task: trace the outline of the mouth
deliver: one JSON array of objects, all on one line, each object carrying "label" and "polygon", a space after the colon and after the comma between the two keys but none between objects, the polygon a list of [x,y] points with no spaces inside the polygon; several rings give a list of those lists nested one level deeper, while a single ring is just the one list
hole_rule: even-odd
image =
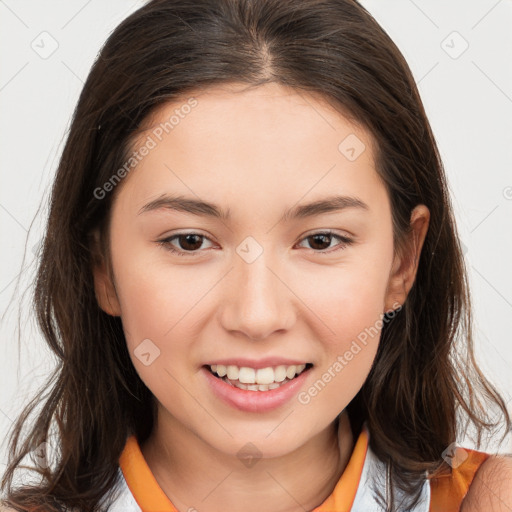
[{"label": "mouth", "polygon": [[306,364],[285,366],[281,365],[273,367],[260,368],[240,367],[232,365],[204,365],[204,367],[215,377],[234,387],[244,390],[255,391],[269,391],[280,387],[295,379],[300,375],[308,371],[314,366],[311,362]]}]

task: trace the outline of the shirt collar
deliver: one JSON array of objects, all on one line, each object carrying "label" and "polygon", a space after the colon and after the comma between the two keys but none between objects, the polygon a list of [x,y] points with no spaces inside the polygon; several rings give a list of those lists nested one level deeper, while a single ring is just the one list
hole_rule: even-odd
[{"label": "shirt collar", "polygon": [[[131,435],[127,440],[119,461],[119,465],[125,480],[130,491],[143,512],[178,512],[159,485],[145,460],[135,436]],[[311,512],[348,512],[352,507],[360,481],[363,468],[368,448],[369,437],[367,428],[364,424],[347,465],[332,493],[316,508]]]}]

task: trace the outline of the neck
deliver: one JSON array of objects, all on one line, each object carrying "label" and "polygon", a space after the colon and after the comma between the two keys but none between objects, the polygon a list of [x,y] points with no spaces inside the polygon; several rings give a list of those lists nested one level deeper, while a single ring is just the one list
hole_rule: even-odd
[{"label": "neck", "polygon": [[[158,421],[151,435],[141,446],[142,453],[160,487],[179,511],[196,510],[208,510],[212,512],[233,512],[241,510],[245,512],[299,512],[310,511],[319,506],[332,492],[348,462],[354,446],[354,442],[347,414],[345,410],[339,417],[339,429],[336,421],[292,452],[278,457],[258,459],[254,465],[246,466],[235,456],[221,452],[206,443],[175,419],[167,417],[165,422]],[[158,419],[162,418],[159,410]]]}]

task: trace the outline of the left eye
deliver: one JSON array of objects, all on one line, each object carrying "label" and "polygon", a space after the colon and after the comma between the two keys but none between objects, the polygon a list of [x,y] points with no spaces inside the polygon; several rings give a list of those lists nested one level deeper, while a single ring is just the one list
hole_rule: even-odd
[{"label": "left eye", "polygon": [[[206,236],[196,233],[191,232],[174,235],[165,239],[158,241],[159,244],[169,251],[179,256],[196,256],[202,244],[202,239],[209,240]],[[353,240],[347,237],[339,235],[329,231],[312,233],[304,238],[300,242],[312,240],[314,245],[324,245],[327,240],[337,239],[341,241],[334,250],[325,251],[326,247],[322,247],[318,249],[313,248],[314,252],[321,254],[329,254],[345,248],[349,245],[353,243]],[[176,248],[172,243],[176,239],[181,247]],[[329,249],[330,244],[330,240],[327,244]]]},{"label": "left eye", "polygon": [[[310,234],[302,240],[306,241],[312,239],[314,245],[322,245],[326,243],[325,240],[339,239],[342,243],[338,243],[334,250],[326,251],[324,247],[314,251],[320,254],[330,254],[337,251],[345,248],[349,245],[353,243],[353,240],[349,238],[344,236],[338,235],[330,231],[320,232]],[[328,249],[330,245],[330,242],[327,242]]]}]

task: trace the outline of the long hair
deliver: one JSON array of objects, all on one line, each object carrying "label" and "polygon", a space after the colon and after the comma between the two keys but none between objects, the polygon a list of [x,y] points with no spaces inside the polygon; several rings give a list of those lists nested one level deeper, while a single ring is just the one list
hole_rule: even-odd
[{"label": "long hair", "polygon": [[[96,512],[116,481],[119,457],[129,434],[135,434],[141,444],[151,433],[155,419],[155,402],[130,361],[120,318],[102,312],[95,297],[92,268],[97,257],[109,257],[105,232],[114,193],[94,194],[123,166],[140,124],[161,105],[222,83],[237,82],[253,87],[272,82],[321,96],[342,114],[366,128],[375,142],[375,168],[384,182],[391,201],[394,246],[397,253],[406,246],[411,210],[420,203],[430,209],[430,223],[420,258],[416,279],[401,310],[383,326],[378,351],[366,382],[347,407],[354,434],[367,422],[372,450],[389,466],[396,485],[416,501],[421,477],[434,476],[447,469],[441,453],[473,423],[479,435],[501,423],[491,420],[490,409],[497,408],[509,431],[511,423],[503,398],[479,370],[473,354],[471,307],[467,276],[440,155],[411,71],[395,44],[367,11],[354,0],[152,0],[133,13],[114,30],[99,53],[82,90],[53,183],[47,226],[37,273],[33,301],[38,323],[58,363],[46,386],[23,411],[10,433],[9,463],[1,485],[7,492],[5,503],[19,511],[74,509]],[[55,464],[33,467],[39,476],[39,483],[13,488],[12,479],[21,462],[45,442],[54,447]],[[92,232],[101,229],[102,254],[95,253]],[[39,403],[44,404],[25,434],[22,429]]]}]

